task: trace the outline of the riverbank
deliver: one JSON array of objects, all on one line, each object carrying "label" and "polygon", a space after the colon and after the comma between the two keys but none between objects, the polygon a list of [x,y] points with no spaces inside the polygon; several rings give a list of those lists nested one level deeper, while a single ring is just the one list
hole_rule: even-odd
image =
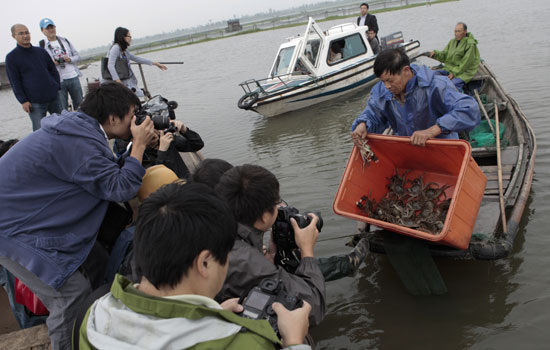
[{"label": "riverbank", "polygon": [[[132,54],[140,54],[164,51],[164,50],[197,44],[234,37],[256,33],[308,25],[308,18],[297,22],[287,24],[277,25],[267,28],[260,27],[260,22],[248,24],[253,28],[225,35],[223,31],[210,31],[202,33],[196,33],[193,37],[187,36],[183,38],[186,42],[180,43],[182,38],[173,38],[134,47],[132,49]],[[450,2],[461,1],[459,0],[441,0],[429,1],[404,5],[400,6],[374,9],[368,13],[375,14],[396,11],[424,6],[428,6]],[[350,15],[332,16],[316,19],[317,23],[358,17],[358,12]],[[91,63],[99,60],[105,55],[102,54],[82,59],[82,69],[86,68]],[[275,21],[284,22],[286,18],[273,19],[273,24]],[[261,23],[266,23],[266,21],[262,21]],[[375,3],[370,6],[374,7]],[[383,3],[385,7],[387,3]]]}]

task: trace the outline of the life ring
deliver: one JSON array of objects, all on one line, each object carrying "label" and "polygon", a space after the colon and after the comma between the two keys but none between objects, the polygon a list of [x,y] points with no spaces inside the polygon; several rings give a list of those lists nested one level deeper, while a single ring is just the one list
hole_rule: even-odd
[{"label": "life ring", "polygon": [[243,109],[247,110],[251,108],[257,101],[259,97],[259,96],[258,92],[252,92],[244,95],[239,99],[238,104],[239,109]]}]

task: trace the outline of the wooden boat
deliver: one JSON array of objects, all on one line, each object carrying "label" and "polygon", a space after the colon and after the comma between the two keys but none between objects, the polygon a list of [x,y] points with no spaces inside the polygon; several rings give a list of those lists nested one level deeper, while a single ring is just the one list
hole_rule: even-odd
[{"label": "wooden boat", "polygon": [[[311,17],[304,35],[290,38],[280,46],[268,77],[263,79],[250,79],[239,84],[245,92],[238,102],[238,108],[254,111],[265,116],[269,117],[308,107],[315,104],[330,100],[368,86],[377,82],[373,69],[375,55],[367,39],[367,26],[359,27],[352,23],[335,26],[325,31],[321,30]],[[405,42],[401,31],[382,38],[382,47],[402,47],[411,58],[418,54],[419,40]],[[331,60],[331,49],[335,46],[337,51],[341,50],[339,58]]]},{"label": "wooden boat", "polygon": [[[529,197],[533,177],[536,148],[536,141],[534,132],[527,119],[516,102],[502,87],[486,63],[482,62],[474,79],[469,83],[467,87],[479,89],[479,94],[486,97],[485,109],[490,111],[496,100],[498,107],[499,122],[505,126],[505,130],[501,143],[502,197],[505,210],[505,225],[502,224],[502,217],[500,205],[497,152],[496,146],[473,148],[472,155],[488,179],[471,240],[466,250],[461,250],[433,243],[427,243],[431,256],[442,256],[460,259],[468,259],[491,260],[503,258],[509,255],[513,247],[518,232],[521,219]],[[372,230],[368,235],[371,251],[385,254],[383,234],[394,234],[384,230]]]}]

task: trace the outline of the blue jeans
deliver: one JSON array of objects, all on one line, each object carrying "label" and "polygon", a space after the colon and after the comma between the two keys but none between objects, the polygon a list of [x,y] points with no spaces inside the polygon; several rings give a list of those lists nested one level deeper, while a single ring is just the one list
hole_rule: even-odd
[{"label": "blue jeans", "polygon": [[70,95],[72,102],[72,108],[75,112],[83,100],[82,90],[79,78],[78,76],[70,79],[66,79],[61,82],[61,88],[58,93],[58,97],[60,102],[61,107],[64,111],[68,109],[68,95]]},{"label": "blue jeans", "polygon": [[[458,91],[463,92],[463,88],[465,83],[462,79],[456,77],[450,80],[454,84]],[[441,75],[448,76],[449,74],[449,72],[444,70],[437,70],[433,72],[437,75]]]},{"label": "blue jeans", "polygon": [[51,100],[53,101],[43,103],[31,102],[31,112],[28,114],[32,122],[33,131],[40,129],[41,125],[41,119],[46,116],[47,112],[51,114],[56,113],[61,113],[61,108],[58,99]]}]

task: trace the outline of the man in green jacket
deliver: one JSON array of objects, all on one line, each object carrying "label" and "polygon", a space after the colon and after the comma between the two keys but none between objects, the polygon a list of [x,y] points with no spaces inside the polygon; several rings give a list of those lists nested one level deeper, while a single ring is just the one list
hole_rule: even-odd
[{"label": "man in green jacket", "polygon": [[438,74],[447,75],[459,91],[463,88],[464,84],[469,82],[473,77],[477,71],[480,60],[480,55],[477,46],[477,42],[472,33],[467,32],[467,25],[462,22],[458,22],[455,28],[455,38],[449,41],[443,51],[434,50],[430,52],[429,57],[444,63],[444,69],[437,71]]},{"label": "man in green jacket", "polygon": [[79,349],[117,349],[124,348],[147,349],[275,349],[282,345],[285,349],[310,350],[310,346],[302,344],[308,329],[308,316],[312,307],[304,301],[304,307],[290,311],[277,302],[271,305],[277,315],[281,341],[277,336],[267,320],[258,320],[241,317],[234,313],[244,311],[234,298],[219,304],[212,299],[221,289],[227,273],[229,253],[234,243],[237,231],[237,224],[227,205],[214,194],[213,190],[202,184],[185,184],[174,183],[164,186],[147,198],[141,205],[136,225],[134,240],[134,256],[137,269],[142,275],[140,284],[133,284],[121,275],[117,275],[109,293],[97,300],[89,309],[80,328]]}]

